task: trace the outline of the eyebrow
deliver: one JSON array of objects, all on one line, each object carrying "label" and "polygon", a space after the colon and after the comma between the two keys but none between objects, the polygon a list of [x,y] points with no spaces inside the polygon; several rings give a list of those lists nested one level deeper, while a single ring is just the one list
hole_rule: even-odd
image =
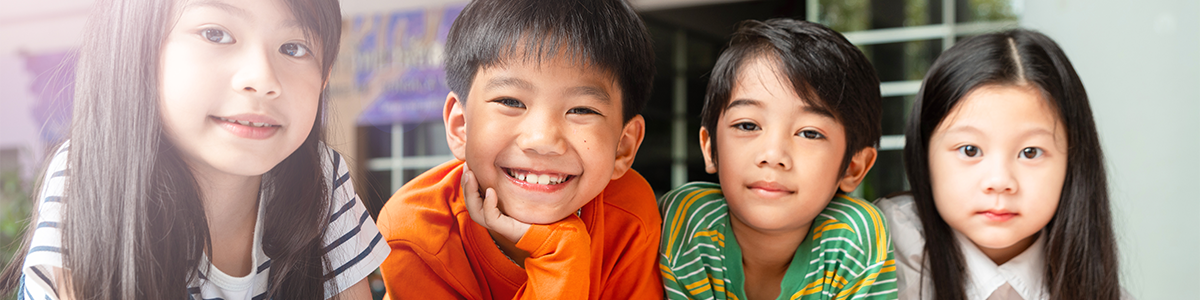
[{"label": "eyebrow", "polygon": [[610,103],[610,96],[607,92],[602,89],[592,86],[578,86],[569,89],[566,95],[573,96],[592,96],[596,98],[605,104]]},{"label": "eyebrow", "polygon": [[[737,99],[731,102],[725,109],[727,111],[733,108],[741,106],[754,106],[759,108],[763,107],[763,103],[761,101],[749,99]],[[832,113],[828,110],[824,108],[820,107],[816,107],[811,105],[804,105],[804,112],[811,113],[827,117],[832,119],[836,119]]]},{"label": "eyebrow", "polygon": [[186,5],[183,10],[185,11],[202,7],[209,7],[221,10],[244,19],[250,20],[252,18],[250,13],[242,8],[236,7],[226,3],[214,1],[198,1],[194,2],[191,2]]},{"label": "eyebrow", "polygon": [[761,107],[764,105],[760,101],[748,99],[737,99],[732,101],[726,106],[725,110],[729,110],[736,107],[743,106],[750,106]]},{"label": "eyebrow", "polygon": [[528,90],[534,90],[533,84],[528,81],[519,78],[507,77],[497,77],[499,78],[494,78],[488,81],[486,85],[484,86],[484,90],[490,90],[508,87],[514,87],[519,89]]},{"label": "eyebrow", "polygon": [[980,129],[971,125],[959,125],[946,129],[945,134],[960,133],[966,133],[971,134],[982,135],[983,131]]},{"label": "eyebrow", "polygon": [[[964,133],[980,135],[985,135],[985,132],[983,130],[971,125],[959,125],[946,130],[946,134],[959,133]],[[1054,133],[1050,130],[1043,128],[1032,128],[1021,132],[1023,136],[1028,136],[1045,135],[1053,137]]]}]

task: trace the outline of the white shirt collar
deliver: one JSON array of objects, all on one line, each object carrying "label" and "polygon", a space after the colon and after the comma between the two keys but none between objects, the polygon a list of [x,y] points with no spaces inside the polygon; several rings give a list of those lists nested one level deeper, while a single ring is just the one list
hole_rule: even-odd
[{"label": "white shirt collar", "polygon": [[1048,299],[1043,280],[1045,267],[1043,246],[1045,242],[1045,234],[1041,234],[1031,246],[1023,252],[1002,265],[998,266],[980,250],[963,234],[955,230],[954,234],[960,246],[966,265],[967,280],[966,291],[969,299],[986,299],[1000,287],[1007,283],[1021,296],[1022,300],[1035,300]]}]

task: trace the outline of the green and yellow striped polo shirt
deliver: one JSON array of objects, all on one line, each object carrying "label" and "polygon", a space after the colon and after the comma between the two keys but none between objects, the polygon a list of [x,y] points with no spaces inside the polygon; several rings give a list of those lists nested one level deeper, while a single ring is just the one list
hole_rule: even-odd
[{"label": "green and yellow striped polo shirt", "polygon": [[[886,223],[880,211],[870,203],[838,193],[812,223],[811,229],[797,250],[782,282],[779,299],[897,299],[894,258]],[[667,299],[746,299],[742,263],[742,252],[732,231],[727,203],[717,183],[693,182],[682,186],[664,195],[659,204],[664,223],[660,248],[660,267]]]}]

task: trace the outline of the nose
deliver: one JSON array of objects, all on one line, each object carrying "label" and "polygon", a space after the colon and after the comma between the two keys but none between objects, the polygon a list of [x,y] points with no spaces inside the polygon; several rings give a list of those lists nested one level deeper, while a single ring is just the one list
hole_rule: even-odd
[{"label": "nose", "polygon": [[273,52],[262,49],[248,51],[242,60],[240,65],[231,80],[231,88],[238,93],[251,95],[256,97],[269,99],[278,97],[281,92],[281,85],[278,79],[270,56]]},{"label": "nose", "polygon": [[531,113],[525,121],[520,124],[522,128],[518,128],[519,135],[516,141],[517,146],[524,151],[531,152],[541,155],[560,155],[566,152],[566,142],[562,133],[562,124],[556,120],[552,114],[548,113]]},{"label": "nose", "polygon": [[1010,159],[994,159],[987,173],[983,178],[981,186],[986,194],[1015,194],[1018,190],[1019,185],[1014,172],[1015,162]]},{"label": "nose", "polygon": [[763,136],[764,140],[758,153],[756,158],[757,164],[760,168],[779,168],[785,170],[790,170],[793,166],[793,162],[790,156],[789,145],[789,140],[790,136],[782,137],[781,134],[770,134]]}]

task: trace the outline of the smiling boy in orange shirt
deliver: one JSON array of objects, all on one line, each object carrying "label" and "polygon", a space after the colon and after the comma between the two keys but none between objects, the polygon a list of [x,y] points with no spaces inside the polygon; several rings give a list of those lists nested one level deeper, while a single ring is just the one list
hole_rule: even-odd
[{"label": "smiling boy in orange shirt", "polygon": [[433,168],[402,187],[383,208],[377,224],[393,251],[381,268],[391,298],[452,299],[642,299],[663,297],[656,264],[661,222],[650,186],[631,166],[644,135],[645,122],[639,113],[649,96],[654,69],[652,45],[644,24],[625,1],[479,0],[468,3],[449,31],[446,53],[447,80],[450,90],[444,110],[448,144],[457,160]]}]

